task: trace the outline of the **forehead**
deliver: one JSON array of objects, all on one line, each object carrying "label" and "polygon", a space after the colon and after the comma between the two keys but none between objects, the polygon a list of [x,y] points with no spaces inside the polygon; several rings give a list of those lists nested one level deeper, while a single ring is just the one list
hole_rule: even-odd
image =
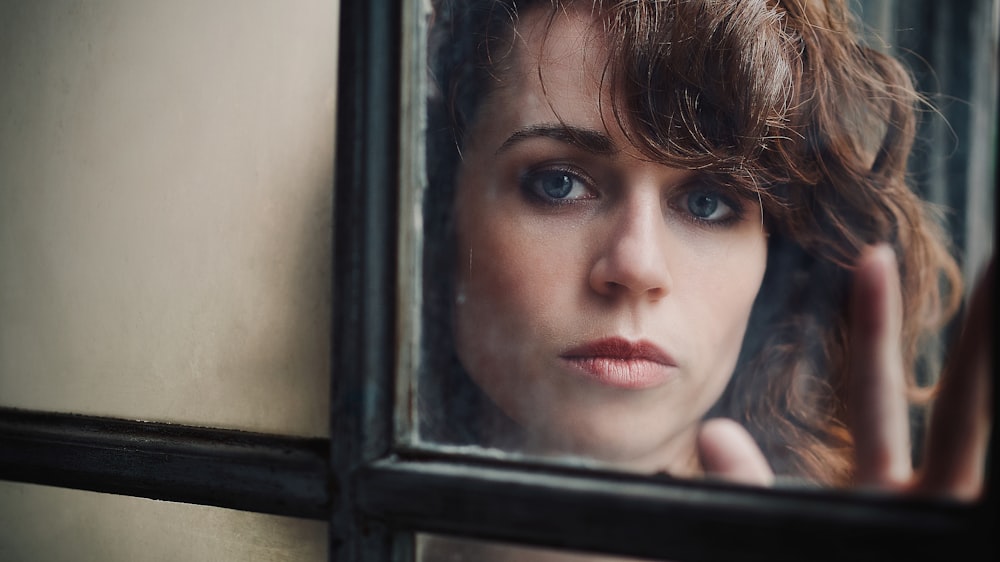
[{"label": "forehead", "polygon": [[484,101],[480,120],[493,120],[502,115],[502,121],[514,126],[535,123],[551,123],[564,122],[599,130],[605,130],[602,108],[610,108],[609,90],[605,84],[608,56],[605,38],[600,25],[588,8],[571,7],[554,11],[539,6],[519,14],[513,29],[509,48],[496,68],[498,83]]},{"label": "forehead", "polygon": [[515,37],[513,44],[516,51],[550,63],[556,63],[574,55],[593,54],[593,50],[603,52],[606,47],[596,15],[591,9],[585,9],[580,3],[557,9],[547,9],[542,6],[536,6],[525,10],[519,14],[514,24]]}]

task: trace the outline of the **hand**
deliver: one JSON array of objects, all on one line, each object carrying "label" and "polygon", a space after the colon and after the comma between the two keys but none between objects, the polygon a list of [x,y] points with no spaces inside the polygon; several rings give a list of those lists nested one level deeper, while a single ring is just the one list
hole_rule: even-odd
[{"label": "hand", "polygon": [[[906,388],[900,342],[902,323],[902,302],[895,255],[887,245],[867,247],[858,260],[851,297],[850,355],[851,374],[847,390],[848,424],[855,442],[856,483],[859,487],[968,500],[978,499],[982,492],[991,414],[991,376],[990,353],[994,264],[992,259],[983,278],[976,286],[959,336],[939,385],[924,451],[925,463],[917,470],[912,466]],[[706,473],[743,484],[770,485],[775,478],[765,458],[747,431],[733,420],[715,419],[705,422],[699,436],[699,450]]]}]

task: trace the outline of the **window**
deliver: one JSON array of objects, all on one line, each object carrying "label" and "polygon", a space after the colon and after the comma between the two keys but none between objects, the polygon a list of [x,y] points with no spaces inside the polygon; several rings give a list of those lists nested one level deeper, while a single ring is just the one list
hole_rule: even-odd
[{"label": "window", "polygon": [[[0,478],[109,493],[154,498],[329,522],[330,560],[411,560],[416,554],[418,534],[437,534],[622,555],[683,560],[791,560],[992,558],[996,500],[992,487],[980,503],[968,505],[891,496],[786,488],[748,488],[717,483],[650,477],[464,452],[415,442],[415,376],[422,362],[420,300],[423,294],[422,182],[426,35],[429,14],[425,2],[376,0],[341,4],[332,288],[331,430],[329,439],[280,435],[13,409],[0,409]],[[990,183],[996,151],[996,4],[985,1],[945,4],[921,2],[855,3],[884,37],[911,26],[904,19],[922,13],[935,33],[920,33],[917,54],[939,52],[948,44],[971,54],[969,67],[949,66],[946,95],[971,101],[944,109],[961,146],[973,147],[952,168],[930,167],[927,193],[959,181],[968,194],[954,216],[969,268],[992,248],[980,231],[993,217],[974,214],[993,205]],[[992,76],[972,69],[991,64]],[[935,144],[933,158],[944,157]]]},{"label": "window", "polygon": [[[381,7],[357,15],[358,27],[371,26],[373,37],[355,42],[351,58],[362,77],[353,85],[359,97],[347,114],[358,116],[350,134],[363,154],[351,151],[351,169],[341,168],[340,187],[352,184],[354,193],[340,192],[356,206],[352,216],[366,216],[366,224],[342,224],[341,241],[357,236],[380,245],[356,250],[358,263],[402,249],[394,278],[391,263],[374,262],[348,278],[355,292],[338,293],[341,303],[381,294],[381,300],[366,302],[356,316],[348,319],[339,349],[366,349],[361,358],[341,354],[340,374],[357,377],[356,381],[342,379],[341,398],[334,417],[356,433],[355,443],[333,443],[335,457],[356,477],[346,481],[345,497],[355,497],[364,515],[355,518],[350,502],[343,503],[331,543],[344,557],[376,560],[413,554],[411,530],[590,551],[669,559],[828,559],[882,557],[950,558],[957,544],[984,544],[983,525],[988,525],[991,498],[974,508],[901,498],[788,489],[748,489],[715,484],[653,480],[621,474],[498,458],[490,454],[469,455],[460,449],[409,444],[418,424],[412,377],[416,344],[402,344],[395,365],[403,368],[399,379],[384,354],[366,351],[392,348],[395,341],[407,341],[394,330],[416,326],[412,304],[421,296],[420,284],[436,280],[418,274],[406,249],[419,248],[419,234],[430,218],[417,219],[421,197],[406,187],[422,175],[410,148],[418,145],[425,124],[409,92],[421,83],[422,36],[411,34],[415,21],[427,21],[424,5],[411,5],[402,15],[400,32],[389,23]],[[380,73],[387,55],[380,49],[398,35],[403,39],[402,78]],[[397,87],[406,93],[398,115],[364,109],[392,98]],[[886,14],[933,10],[932,5],[888,4]],[[383,237],[397,204],[401,206],[401,231]],[[399,118],[401,146],[398,150],[392,126],[384,130],[385,119]],[[404,303],[388,324],[383,313],[397,299]],[[380,166],[387,154],[398,154],[398,166]],[[895,24],[872,17],[873,23],[893,31]],[[399,194],[394,188],[397,168],[402,176]],[[992,115],[995,100],[979,106]],[[989,156],[975,165],[990,167]],[[367,395],[367,402],[349,398]]]}]

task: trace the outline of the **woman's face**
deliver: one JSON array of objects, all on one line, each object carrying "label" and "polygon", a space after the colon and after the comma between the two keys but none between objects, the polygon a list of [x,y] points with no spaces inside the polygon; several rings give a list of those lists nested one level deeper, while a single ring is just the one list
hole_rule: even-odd
[{"label": "woman's face", "polygon": [[586,10],[561,13],[549,24],[549,13],[535,10],[520,16],[515,46],[500,77],[502,83],[481,105],[458,173],[456,201],[457,258],[455,322],[457,354],[475,382],[522,430],[529,450],[586,455],[630,469],[690,474],[696,470],[694,441],[699,421],[721,394],[733,372],[750,313],[765,271],[766,239],[760,206],[713,184],[710,177],[644,160],[626,139],[611,110],[610,92],[601,79],[608,53]]}]

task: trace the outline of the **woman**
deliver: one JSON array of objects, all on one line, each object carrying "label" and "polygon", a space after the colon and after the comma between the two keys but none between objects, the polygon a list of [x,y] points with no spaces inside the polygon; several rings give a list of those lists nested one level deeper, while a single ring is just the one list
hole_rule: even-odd
[{"label": "woman", "polygon": [[[491,1],[442,4],[432,43],[439,46],[432,68],[441,90],[431,115],[430,151],[431,183],[428,226],[429,345],[453,337],[454,353],[427,362],[425,391],[424,435],[435,441],[485,444],[532,454],[580,456],[630,470],[688,476],[712,475],[762,486],[784,477],[837,486],[873,486],[973,498],[981,491],[989,411],[987,294],[971,309],[980,313],[941,385],[922,472],[913,472],[907,400],[924,400],[915,375],[935,364],[919,352],[957,309],[962,290],[957,268],[932,214],[903,181],[919,98],[899,63],[858,43],[844,1]],[[443,269],[456,272],[446,287],[439,282]]]}]

